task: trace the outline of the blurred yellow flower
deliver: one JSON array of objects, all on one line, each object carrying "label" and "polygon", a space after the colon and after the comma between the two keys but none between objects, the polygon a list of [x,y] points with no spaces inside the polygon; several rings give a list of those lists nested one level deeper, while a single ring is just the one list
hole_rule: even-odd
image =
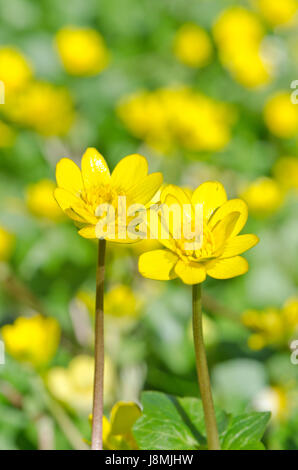
[{"label": "blurred yellow flower", "polygon": [[132,317],[137,317],[140,312],[140,299],[137,298],[132,289],[128,285],[120,285],[120,284],[113,287],[106,293],[105,298],[105,313],[114,316],[119,317],[123,317],[127,316]]},{"label": "blurred yellow flower", "polygon": [[231,134],[231,126],[236,118],[232,107],[186,88],[162,88],[152,92],[148,91],[139,92],[123,99],[118,106],[118,115],[131,133],[144,141],[152,147],[165,152],[169,152],[179,146],[191,151],[215,151],[224,148],[230,140]]},{"label": "blurred yellow flower", "polygon": [[292,21],[298,10],[298,4],[297,0],[254,0],[262,16],[273,26],[284,25]]},{"label": "blurred yellow flower", "polygon": [[[137,154],[130,155],[122,159],[111,174],[104,158],[95,148],[88,148],[82,157],[81,170],[72,160],[64,158],[58,162],[56,169],[56,177],[58,187],[55,191],[55,198],[63,211],[80,226],[79,234],[86,238],[96,238],[96,226],[102,216],[96,215],[98,206],[105,204],[113,205],[117,219],[118,203],[118,196],[125,196],[127,208],[133,204],[147,205],[162,184],[162,173],[155,173],[148,175],[148,164],[146,158]],[[127,237],[126,227],[117,227],[111,241],[123,243],[134,241],[128,238],[117,238],[117,228]]]},{"label": "blurred yellow flower", "polygon": [[5,347],[8,353],[17,360],[23,362],[27,362],[37,367],[44,366],[48,364],[56,352],[60,338],[60,328],[58,322],[53,318],[46,318],[39,314],[29,317],[18,317],[12,325],[6,325],[1,328],[1,332]]},{"label": "blurred yellow flower", "polygon": [[107,66],[109,55],[103,39],[100,33],[93,29],[89,28],[70,27],[66,27],[57,32],[56,38],[56,45],[62,62],[67,72],[73,75],[84,76],[89,76],[98,74],[100,72]]},{"label": "blurred yellow flower", "polygon": [[208,64],[212,57],[213,50],[211,41],[205,30],[199,26],[193,23],[185,23],[177,32],[174,41],[174,53],[181,62],[191,67],[202,67]]},{"label": "blurred yellow flower", "polygon": [[0,80],[4,82],[5,86],[5,93],[9,94],[19,90],[25,86],[31,78],[33,73],[31,65],[24,56],[24,55],[15,48],[13,47],[5,46],[0,48]]},{"label": "blurred yellow flower", "polygon": [[276,179],[282,187],[288,190],[295,189],[293,190],[298,190],[298,157],[285,156],[278,159],[274,166],[273,171],[274,175]]},{"label": "blurred yellow flower", "polygon": [[245,312],[242,316],[242,323],[254,332],[248,339],[248,346],[253,350],[259,350],[267,346],[283,347],[287,347],[290,340],[294,338],[298,331],[298,297],[294,297],[287,300],[281,309],[270,307],[260,311],[252,309]]},{"label": "blurred yellow flower", "polygon": [[[87,355],[78,355],[71,360],[67,368],[61,367],[54,367],[48,372],[46,381],[49,390],[55,398],[81,413],[89,414],[92,408],[93,387],[94,367],[94,358]],[[115,372],[113,364],[109,357],[105,357],[104,390],[104,396],[105,404],[109,404],[113,399],[115,388]]]},{"label": "blurred yellow flower", "polygon": [[62,211],[58,205],[54,197],[54,191],[56,187],[55,183],[51,180],[43,179],[36,183],[29,185],[26,190],[26,198],[27,206],[30,212],[35,215],[39,217],[44,217],[56,221],[61,220],[64,215]]},{"label": "blurred yellow flower", "polygon": [[18,93],[4,105],[4,111],[9,118],[16,123],[32,129],[45,136],[62,135],[66,134],[69,130],[74,120],[74,111],[72,99],[67,89],[63,87],[56,86],[46,82],[31,82],[28,86]]},{"label": "blurred yellow flower", "polygon": [[2,261],[7,260],[10,256],[12,252],[14,245],[15,239],[14,235],[2,227],[0,227],[0,261]]},{"label": "blurred yellow flower", "polygon": [[[137,450],[138,447],[132,433],[132,429],[134,424],[141,415],[142,413],[140,408],[136,403],[119,401],[113,407],[110,414],[110,421],[104,415],[103,419],[103,446],[105,450]],[[92,414],[89,419],[92,423]]]},{"label": "blurred yellow flower", "polygon": [[[172,236],[180,230],[176,223],[181,221],[182,217],[174,217],[167,228],[171,236],[167,239],[162,238],[159,226],[156,231],[160,241],[166,249],[150,251],[141,255],[139,259],[139,271],[145,277],[160,280],[167,280],[179,277],[186,284],[197,284],[204,281],[207,274],[216,279],[228,279],[246,273],[248,269],[248,262],[240,254],[258,244],[258,236],[251,234],[237,236],[246,223],[248,214],[246,203],[239,199],[227,200],[227,196],[223,185],[218,182],[207,182],[200,185],[193,193],[191,199],[185,191],[173,185],[168,186],[161,192],[161,202],[169,207],[178,211],[191,222],[192,230],[195,220],[195,209],[197,205],[203,205],[203,223],[200,247],[191,248],[190,243],[195,243],[196,239],[185,238],[184,232],[180,238]],[[156,230],[151,225],[151,229]]]},{"label": "blurred yellow flower", "polygon": [[14,143],[16,135],[16,134],[13,128],[2,121],[0,121],[0,148],[2,148],[11,147]]},{"label": "blurred yellow flower", "polygon": [[270,97],[265,106],[264,111],[264,120],[271,133],[281,138],[291,138],[297,136],[298,132],[298,106],[291,102],[291,93],[281,91]]},{"label": "blurred yellow flower", "polygon": [[254,408],[258,411],[270,411],[272,416],[273,420],[282,420],[288,416],[290,405],[289,395],[286,389],[278,386],[272,387],[267,387],[259,391],[253,400],[253,404]]},{"label": "blurred yellow flower", "polygon": [[246,202],[250,210],[254,215],[263,216],[269,215],[278,210],[281,206],[284,200],[284,195],[282,190],[279,184],[273,179],[265,177],[261,177],[246,186],[243,190],[240,195]]},{"label": "blurred yellow flower", "polygon": [[266,61],[261,52],[261,43],[265,33],[262,25],[256,14],[242,7],[234,6],[223,11],[215,22],[213,28],[214,38],[219,49],[219,56],[223,64],[230,72],[234,79],[247,88],[254,88],[268,83],[272,80],[273,72],[273,64],[267,56]]}]

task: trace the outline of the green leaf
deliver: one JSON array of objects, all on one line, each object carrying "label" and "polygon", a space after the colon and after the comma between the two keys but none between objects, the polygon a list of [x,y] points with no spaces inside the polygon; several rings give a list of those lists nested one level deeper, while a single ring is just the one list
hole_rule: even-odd
[{"label": "green leaf", "polygon": [[222,436],[222,449],[236,450],[247,449],[255,450],[256,443],[260,444],[259,442],[263,435],[267,424],[270,418],[270,412],[254,412],[247,414],[243,414],[231,418],[228,428]]},{"label": "green leaf", "polygon": [[[142,395],[143,415],[135,424],[133,432],[138,444],[141,449],[160,450],[191,450],[206,447],[206,438],[203,409],[201,401],[195,398],[181,398],[157,392],[144,392]],[[218,426],[220,430],[224,430],[227,424],[227,417],[224,412],[220,411],[216,413]]]},{"label": "green leaf", "polygon": [[[194,450],[207,448],[203,408],[201,400],[189,397],[185,398],[176,397],[158,392],[143,392],[142,397],[143,413],[141,417],[134,425],[133,433],[140,449],[145,450]],[[216,416],[222,449],[239,450],[260,450],[265,448],[260,441],[270,417],[270,413],[262,413],[254,412],[229,418],[225,412],[217,409]]]}]

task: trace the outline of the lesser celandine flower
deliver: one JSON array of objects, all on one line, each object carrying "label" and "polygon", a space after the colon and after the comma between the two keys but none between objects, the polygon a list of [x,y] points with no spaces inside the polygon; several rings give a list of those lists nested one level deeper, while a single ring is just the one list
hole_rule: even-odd
[{"label": "lesser celandine flower", "polygon": [[[159,241],[164,245],[166,249],[148,252],[141,255],[139,259],[139,269],[142,275],[149,278],[160,280],[169,280],[179,277],[186,284],[192,285],[193,299],[193,330],[197,371],[205,418],[208,445],[208,449],[219,449],[219,441],[206,356],[203,340],[201,297],[201,284],[208,275],[216,279],[228,279],[245,273],[248,269],[247,261],[240,255],[258,242],[258,237],[254,235],[238,235],[246,223],[247,217],[247,206],[241,199],[228,200],[223,185],[217,182],[207,182],[200,185],[192,194],[178,187],[171,185],[164,188],[161,193],[161,202],[169,209],[173,209],[171,216],[166,218],[161,214],[158,224],[153,224],[150,216],[150,230],[159,236]],[[188,230],[182,232],[181,220],[188,226]],[[200,225],[196,227],[198,218]],[[200,208],[199,218],[197,208]]]},{"label": "lesser celandine flower", "polygon": [[281,138],[291,138],[296,136],[298,132],[298,106],[291,102],[291,94],[285,91],[281,91],[270,97],[266,103],[264,109],[264,119],[267,126],[271,133]]},{"label": "lesser celandine flower", "polygon": [[193,23],[187,23],[180,28],[176,34],[174,42],[174,52],[177,58],[183,63],[191,67],[202,67],[208,64],[211,59],[213,50],[211,41],[205,30],[199,26]]},{"label": "lesser celandine flower", "polygon": [[108,60],[108,53],[103,39],[100,33],[93,29],[89,28],[69,27],[65,27],[58,32],[56,38],[56,43],[59,55],[64,66],[68,73],[79,76],[88,76],[95,75],[102,71],[107,66]]},{"label": "lesser celandine flower", "polygon": [[2,261],[7,260],[10,256],[11,255],[14,244],[15,238],[13,234],[4,228],[0,226],[0,261]]},{"label": "lesser celandine flower", "polygon": [[[88,148],[82,157],[81,170],[72,160],[64,158],[57,164],[56,175],[58,187],[55,191],[55,197],[62,210],[80,226],[79,234],[86,238],[97,238],[96,226],[103,215],[97,215],[97,208],[103,204],[110,204],[115,210],[115,215],[117,219],[119,197],[126,197],[126,207],[135,204],[147,205],[162,184],[162,176],[159,172],[148,175],[148,164],[144,157],[136,154],[127,156],[120,161],[111,174],[103,156],[95,148]],[[112,241],[121,242],[132,241],[127,237],[123,238],[117,237],[118,231],[116,226],[115,235],[106,238]]]},{"label": "lesser celandine flower", "polygon": [[[102,448],[103,391],[104,369],[104,347],[103,294],[104,278],[105,244],[106,240],[125,242],[132,241],[129,236],[126,217],[129,207],[137,205],[147,206],[150,202],[162,183],[162,176],[159,172],[148,175],[148,165],[145,158],[136,154],[125,157],[117,165],[111,175],[107,164],[102,155],[95,148],[88,148],[82,157],[81,170],[72,160],[64,158],[57,164],[56,175],[58,187],[55,191],[55,197],[61,208],[80,227],[79,234],[87,238],[99,238],[98,262],[97,266],[96,285],[95,332],[95,364],[93,406],[92,449],[98,450]],[[117,218],[117,233],[103,235],[103,232],[98,233],[98,225],[111,209],[114,213],[114,222]],[[124,218],[119,223],[119,197],[124,198],[126,207]],[[105,214],[97,210],[105,206]]]},{"label": "lesser celandine flower", "polygon": [[219,56],[223,64],[237,81],[247,88],[255,88],[266,84],[272,80],[273,72],[273,63],[269,57],[264,57],[264,53],[261,48],[261,42],[264,37],[265,33],[263,26],[256,14],[240,6],[235,6],[224,10],[216,20],[213,27],[214,37],[219,50]]},{"label": "lesser celandine flower", "polygon": [[60,338],[60,328],[58,322],[53,318],[48,318],[38,314],[31,317],[18,317],[12,325],[6,325],[1,328],[1,333],[7,352],[18,361],[29,363],[34,366],[39,368],[48,364],[56,352]]},{"label": "lesser celandine flower", "polygon": [[249,184],[244,187],[241,193],[241,197],[245,200],[248,206],[251,213],[257,216],[264,216],[272,214],[280,208],[284,200],[284,196],[283,191],[281,187],[278,182],[271,178],[267,177],[261,177]]},{"label": "lesser celandine flower", "polygon": [[32,129],[45,136],[63,135],[68,132],[73,122],[75,114],[73,102],[70,94],[66,88],[45,82],[32,81],[23,89],[8,100],[3,109],[8,118],[14,122],[21,125]]},{"label": "lesser celandine flower", "polygon": [[20,51],[13,47],[6,46],[4,47],[0,47],[0,80],[4,82],[5,88],[5,92],[10,94],[19,90],[25,86],[31,78],[33,73],[31,64],[28,61]]},{"label": "lesser celandine flower", "polygon": [[249,336],[248,343],[249,347],[253,350],[260,350],[266,347],[288,347],[289,342],[294,339],[298,329],[298,297],[288,298],[282,308],[269,307],[260,311],[253,309],[245,311],[242,316],[242,323],[250,329],[254,332]]},{"label": "lesser celandine flower", "polygon": [[[132,433],[132,429],[135,422],[142,414],[140,407],[136,403],[119,401],[113,407],[110,414],[110,421],[104,415],[103,419],[103,448],[106,450],[136,450],[138,447]],[[89,419],[92,423],[92,414]]]},{"label": "lesser celandine flower", "polygon": [[261,14],[272,26],[286,25],[291,22],[297,13],[298,8],[298,4],[297,0],[255,0],[255,3]]},{"label": "lesser celandine flower", "polygon": [[[94,371],[94,357],[82,354],[77,356],[71,360],[67,368],[61,367],[54,367],[49,370],[46,381],[49,390],[54,397],[77,411],[88,415],[91,412],[92,406]],[[104,391],[104,400],[106,405],[110,405],[113,399],[115,388],[115,371],[114,366],[110,358],[106,355],[105,360]]]},{"label": "lesser celandine flower", "polygon": [[36,216],[51,219],[49,220],[58,221],[65,216],[58,205],[54,197],[53,193],[56,186],[54,182],[48,179],[44,179],[30,185],[26,189],[26,200],[27,206],[30,212]]},{"label": "lesser celandine flower", "polygon": [[252,247],[258,242],[258,237],[252,234],[246,235],[238,235],[246,223],[248,213],[246,203],[239,199],[227,200],[227,195],[222,185],[217,182],[206,182],[201,185],[193,192],[191,199],[185,191],[178,187],[170,185],[163,190],[161,196],[161,202],[169,206],[175,204],[180,206],[183,212],[183,205],[189,205],[189,218],[195,218],[195,205],[203,204],[203,238],[201,246],[196,249],[189,248],[190,240],[183,237],[176,240],[172,234],[177,230],[174,226],[169,228],[169,239],[160,238],[160,242],[165,246],[166,250],[156,250],[142,254],[139,259],[139,269],[142,275],[154,279],[167,280],[180,277],[184,283],[193,285],[203,282],[207,275],[217,279],[225,279],[244,274],[248,269],[248,263],[240,254]]}]

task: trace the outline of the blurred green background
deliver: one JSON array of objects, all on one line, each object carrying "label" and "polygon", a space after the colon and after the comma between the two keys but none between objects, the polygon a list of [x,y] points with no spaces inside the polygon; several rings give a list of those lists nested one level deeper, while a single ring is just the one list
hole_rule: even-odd
[{"label": "blurred green background", "polygon": [[[92,397],[92,355],[96,243],[79,237],[72,223],[65,219],[52,195],[55,184],[55,164],[64,156],[79,162],[86,147],[95,146],[105,157],[111,168],[126,154],[139,153],[147,157],[151,171],[163,171],[165,181],[195,189],[201,182],[216,179],[224,184],[229,197],[243,197],[248,203],[250,214],[246,231],[260,236],[260,243],[247,256],[251,268],[246,276],[219,282],[209,278],[204,284],[204,326],[215,401],[227,411],[270,410],[273,414],[264,440],[268,449],[298,449],[298,367],[291,358],[291,342],[298,337],[298,217],[298,105],[291,102],[291,83],[298,78],[297,0],[257,0],[238,2],[219,0],[76,0],[68,1],[0,0],[0,77],[5,89],[5,103],[0,106],[0,328],[5,347],[5,364],[0,365],[0,449],[60,449],[83,448],[90,439],[89,415]],[[148,247],[149,242],[141,242],[129,247],[108,246],[106,292],[106,368],[105,403],[107,415],[117,400],[139,401],[140,390],[156,390],[183,396],[198,396],[191,328],[191,304],[189,288],[178,281],[164,283],[142,279],[137,269],[137,256]]]}]

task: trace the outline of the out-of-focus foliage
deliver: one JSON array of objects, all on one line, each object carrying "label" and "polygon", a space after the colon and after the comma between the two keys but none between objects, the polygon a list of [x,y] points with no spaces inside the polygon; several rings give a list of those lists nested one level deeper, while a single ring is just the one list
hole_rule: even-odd
[{"label": "out-of-focus foliage", "polygon": [[[263,441],[269,449],[297,449],[298,412],[297,393],[298,368],[290,346],[297,337],[297,318],[286,308],[288,299],[297,296],[298,208],[298,106],[291,101],[291,82],[298,80],[297,33],[297,0],[257,0],[161,0],[92,0],[65,2],[55,0],[0,0],[0,81],[0,149],[0,327],[5,346],[5,364],[0,364],[0,449],[81,448],[90,440],[89,414],[92,394],[93,309],[97,242],[81,238],[53,200],[56,162],[63,157],[72,158],[78,165],[86,147],[96,147],[104,155],[111,170],[124,155],[136,153],[146,155],[151,172],[162,171],[165,182],[192,189],[208,179],[223,182],[230,198],[245,197],[250,209],[246,233],[256,233],[261,241],[247,256],[251,270],[244,276],[219,282],[210,278],[203,283],[204,327],[216,405],[235,416],[267,410],[273,412]],[[159,246],[154,240],[128,246],[108,244],[106,276],[106,385],[109,389],[104,411],[112,424],[111,408],[119,401],[140,403],[140,391],[152,389],[176,396],[198,397],[191,329],[190,288],[174,280],[167,283],[142,279],[137,270],[137,256]],[[134,442],[111,432],[106,447],[135,446]]]}]

